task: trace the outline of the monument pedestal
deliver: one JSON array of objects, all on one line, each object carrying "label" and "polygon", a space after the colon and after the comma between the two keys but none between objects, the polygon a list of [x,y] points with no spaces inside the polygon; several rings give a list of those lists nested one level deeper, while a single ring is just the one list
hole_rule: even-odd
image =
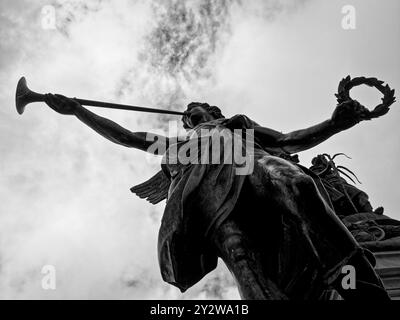
[{"label": "monument pedestal", "polygon": [[395,237],[390,239],[381,241],[373,241],[361,243],[360,242],[361,246],[367,249],[372,252],[376,260],[375,269],[377,273],[381,278],[388,293],[393,300],[400,300],[400,237]]},{"label": "monument pedestal", "polygon": [[393,300],[400,300],[400,248],[396,250],[387,251],[373,252],[376,259],[376,264],[375,268],[378,274],[381,278],[384,284],[386,289]]}]

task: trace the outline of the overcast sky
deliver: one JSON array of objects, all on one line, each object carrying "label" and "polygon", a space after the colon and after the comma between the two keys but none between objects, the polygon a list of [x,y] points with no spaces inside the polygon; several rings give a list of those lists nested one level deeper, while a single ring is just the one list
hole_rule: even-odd
[{"label": "overcast sky", "polygon": [[[159,164],[141,152],[114,145],[95,134],[73,117],[58,115],[42,104],[30,105],[22,117],[16,114],[14,103],[15,86],[21,75],[26,76],[30,87],[39,92],[54,92],[76,97],[182,110],[190,101],[203,101],[220,107],[227,117],[241,112],[263,125],[284,132],[307,127],[329,118],[335,106],[335,94],[339,80],[346,76],[376,76],[400,91],[400,2],[396,0],[321,1],[313,0],[257,0],[251,1],[219,0],[178,1],[150,0],[44,1],[2,0],[0,7],[0,298],[37,298],[186,299],[239,298],[230,276],[223,265],[183,295],[177,289],[162,282],[158,266],[156,249],[158,228],[165,203],[153,206],[131,194],[128,188],[144,181],[159,170]],[[352,169],[363,183],[360,187],[370,195],[373,206],[384,206],[388,215],[399,219],[398,158],[400,154],[399,105],[395,104],[387,116],[355,127],[300,155],[301,163],[309,167],[311,158],[320,153],[345,153],[353,158],[337,161]],[[133,131],[152,131],[166,129],[166,118],[153,115],[104,110],[95,110]],[[352,94],[370,109],[379,102],[380,94],[373,89],[357,88]],[[46,265],[56,266],[57,290],[43,290],[41,268]],[[343,5],[352,5],[356,10],[356,29],[342,29]],[[54,29],[48,19],[48,8],[54,8],[56,16]]]}]

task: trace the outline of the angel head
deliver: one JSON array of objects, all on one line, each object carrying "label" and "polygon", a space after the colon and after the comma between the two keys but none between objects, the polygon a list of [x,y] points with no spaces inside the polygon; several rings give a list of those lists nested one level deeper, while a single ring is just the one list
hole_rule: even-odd
[{"label": "angel head", "polygon": [[187,106],[187,110],[184,113],[186,114],[182,118],[183,126],[185,129],[189,129],[193,128],[199,124],[202,123],[221,118],[224,118],[219,108],[215,106],[211,106],[207,103],[192,102]]}]

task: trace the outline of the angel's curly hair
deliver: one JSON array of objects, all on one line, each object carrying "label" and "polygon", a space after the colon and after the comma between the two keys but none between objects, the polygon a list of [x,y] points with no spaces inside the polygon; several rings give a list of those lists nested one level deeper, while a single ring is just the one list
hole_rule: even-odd
[{"label": "angel's curly hair", "polygon": [[[225,118],[222,113],[220,109],[216,106],[210,106],[208,103],[192,102],[187,106],[187,108],[186,112],[195,107],[201,107],[204,109],[211,115],[216,119]],[[183,125],[184,129],[190,129],[191,127],[188,122],[188,118],[185,114],[182,118]]]}]

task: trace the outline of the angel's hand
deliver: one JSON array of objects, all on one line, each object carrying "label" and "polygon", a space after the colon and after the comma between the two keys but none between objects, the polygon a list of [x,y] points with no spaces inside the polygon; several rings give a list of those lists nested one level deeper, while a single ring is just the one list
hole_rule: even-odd
[{"label": "angel's hand", "polygon": [[339,129],[344,130],[352,127],[358,123],[363,120],[371,120],[371,112],[357,101],[355,100],[348,100],[338,105],[333,113],[331,120],[332,120],[334,126]]},{"label": "angel's hand", "polygon": [[76,100],[68,98],[64,96],[60,95],[46,94],[45,97],[45,101],[48,106],[55,111],[61,114],[67,115],[71,115],[75,114],[75,111],[80,105]]},{"label": "angel's hand", "polygon": [[[343,130],[351,127],[363,120],[369,120],[383,116],[390,110],[390,106],[396,101],[395,90],[392,90],[388,84],[384,85],[384,82],[375,78],[358,77],[352,79],[349,75],[339,83],[338,93],[334,95],[337,97],[339,105],[336,108],[332,117],[332,122],[337,129]],[[380,91],[383,94],[382,103],[376,106],[374,110],[369,110],[367,109],[356,101],[350,98],[349,92],[353,88],[363,84],[370,87],[374,87]]]}]

